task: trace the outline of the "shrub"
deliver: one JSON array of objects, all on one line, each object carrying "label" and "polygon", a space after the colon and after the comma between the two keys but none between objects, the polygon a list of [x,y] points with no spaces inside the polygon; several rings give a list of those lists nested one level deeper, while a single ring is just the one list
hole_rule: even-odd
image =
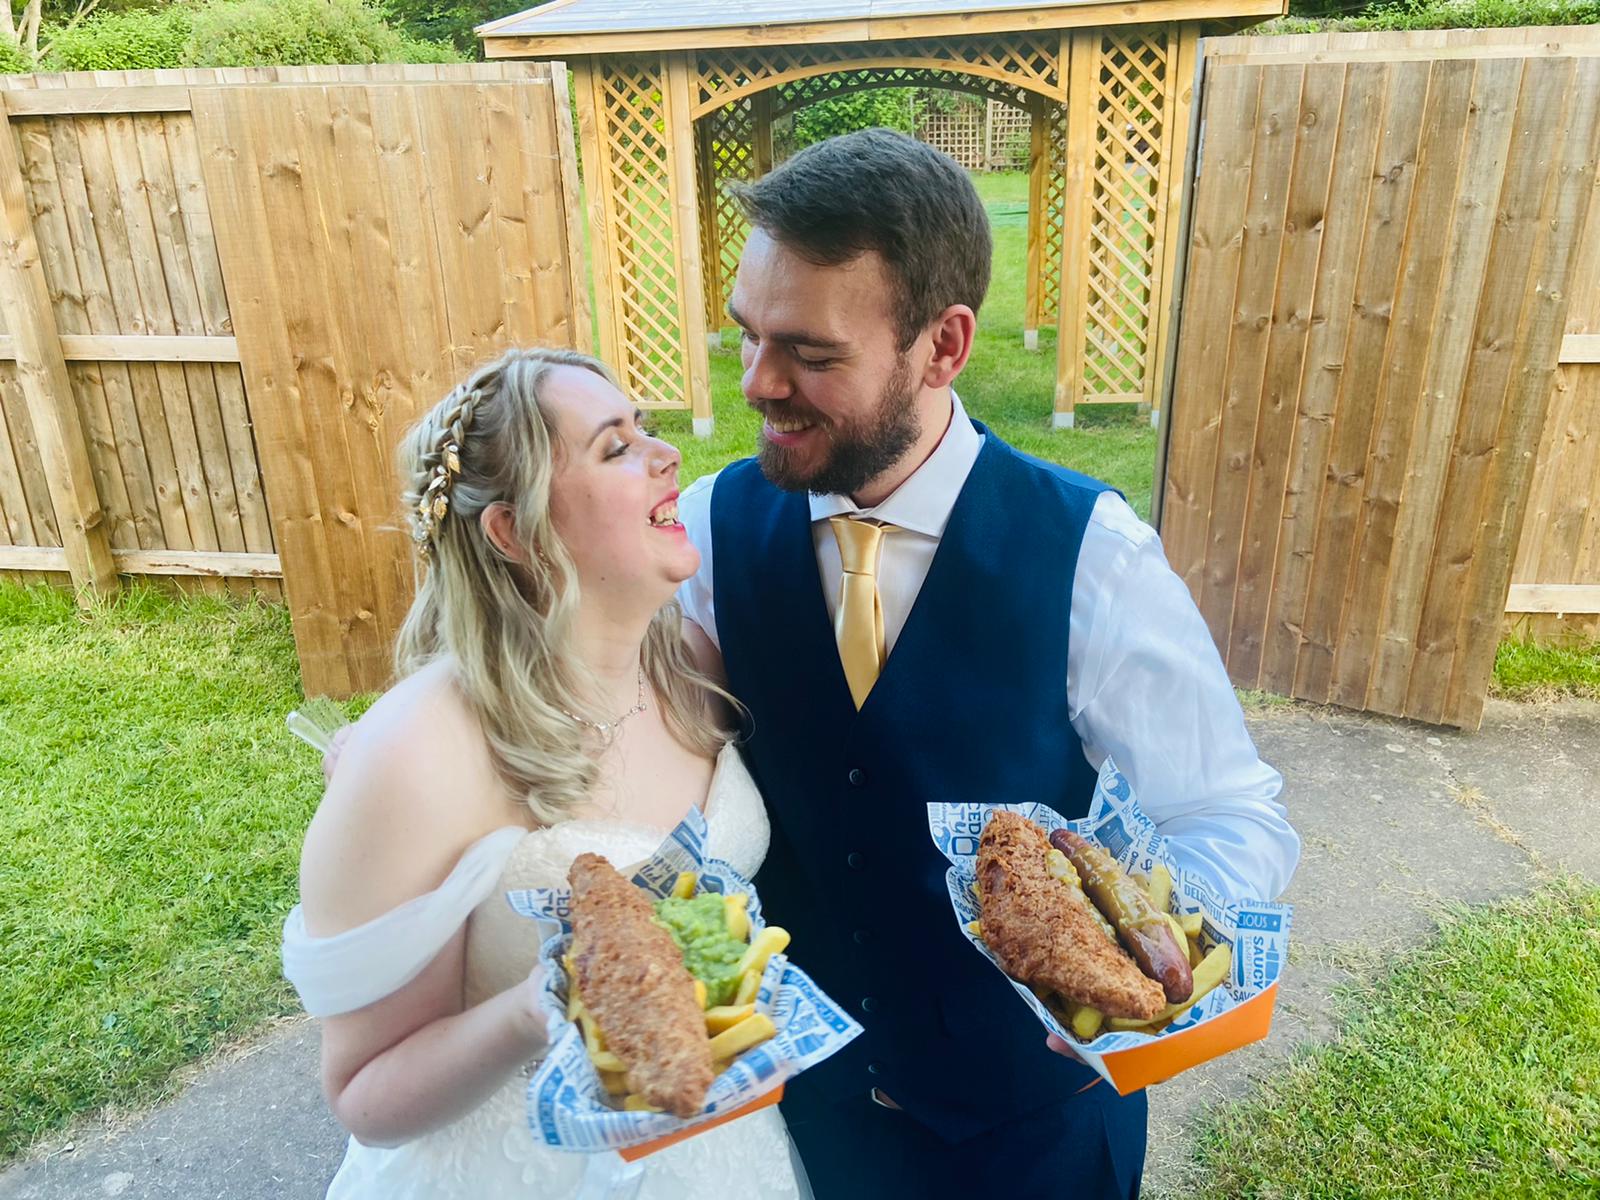
[{"label": "shrub", "polygon": [[15,74],[30,73],[37,68],[25,50],[15,40],[0,35],[0,74]]},{"label": "shrub", "polygon": [[160,10],[135,10],[98,14],[69,29],[57,32],[46,30],[43,40],[49,46],[40,66],[49,71],[84,70],[122,70],[146,68],[177,68],[185,65],[185,49],[190,37],[190,8],[176,5]]},{"label": "shrub", "polygon": [[461,61],[451,48],[409,39],[388,25],[381,9],[363,0],[212,0],[195,10],[187,65],[220,67],[278,64],[361,64],[381,62]]},{"label": "shrub", "polygon": [[42,67],[48,70],[76,70],[281,65],[460,62],[463,58],[452,46],[411,37],[390,26],[376,0],[202,0],[159,9],[97,13],[73,28],[45,32],[49,48]]}]

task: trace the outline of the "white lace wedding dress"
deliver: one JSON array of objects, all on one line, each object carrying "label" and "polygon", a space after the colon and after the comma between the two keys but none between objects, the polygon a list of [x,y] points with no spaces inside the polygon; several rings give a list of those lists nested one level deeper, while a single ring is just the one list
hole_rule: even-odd
[{"label": "white lace wedding dress", "polygon": [[[777,1108],[769,1107],[658,1152],[629,1167],[613,1154],[590,1156],[556,1151],[533,1139],[526,1120],[525,1089],[536,1063],[520,1066],[487,1102],[448,1126],[393,1149],[365,1147],[353,1139],[327,1194],[330,1200],[528,1200],[604,1197],[608,1200],[689,1200],[710,1195],[777,1200],[810,1196]],[[512,827],[494,832],[470,848],[440,888],[334,939],[307,936],[297,907],[285,925],[284,968],[313,1016],[352,1010],[400,987],[467,921],[466,1000],[471,1006],[525,979],[538,959],[537,926],[510,910],[504,895],[510,889],[563,885],[573,858],[586,851],[603,854],[622,870],[649,857],[665,835],[660,831],[608,821],[578,820],[531,832]],[[720,753],[704,809],[708,827],[707,853],[752,876],[768,850],[769,826],[761,798],[737,751],[730,745]]]}]

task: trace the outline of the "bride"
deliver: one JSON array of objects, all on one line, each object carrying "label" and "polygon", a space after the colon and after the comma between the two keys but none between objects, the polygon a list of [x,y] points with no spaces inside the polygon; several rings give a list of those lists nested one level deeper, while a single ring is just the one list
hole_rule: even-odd
[{"label": "bride", "polygon": [[769,830],[761,799],[727,736],[723,695],[697,667],[672,595],[700,560],[676,517],[678,451],[650,435],[600,362],[570,351],[516,350],[472,374],[415,427],[401,449],[416,542],[427,569],[397,642],[399,680],[351,730],[302,850],[301,901],[284,928],[284,970],[322,1026],[322,1084],[332,1110],[353,1137],[327,1196],[368,1200],[636,1195],[647,1200],[722,1194],[781,1198],[805,1194],[779,1113],[772,1106],[644,1158],[637,1167],[546,1148],[529,1133],[522,1094],[548,1039],[540,1009],[537,928],[507,907],[506,890],[562,884],[576,854],[597,851],[621,867],[645,859],[693,805],[702,807],[709,827],[707,851],[752,876],[766,853]]}]

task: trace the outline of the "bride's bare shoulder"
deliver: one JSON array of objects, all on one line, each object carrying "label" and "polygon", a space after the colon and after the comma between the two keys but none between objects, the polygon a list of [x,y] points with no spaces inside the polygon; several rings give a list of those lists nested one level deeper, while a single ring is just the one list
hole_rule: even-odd
[{"label": "bride's bare shoulder", "polygon": [[439,885],[470,843],[513,818],[504,798],[504,787],[493,768],[482,731],[447,662],[436,662],[405,678],[380,697],[352,728],[324,797],[309,828],[302,854],[301,887],[308,922],[319,936],[352,927]]}]

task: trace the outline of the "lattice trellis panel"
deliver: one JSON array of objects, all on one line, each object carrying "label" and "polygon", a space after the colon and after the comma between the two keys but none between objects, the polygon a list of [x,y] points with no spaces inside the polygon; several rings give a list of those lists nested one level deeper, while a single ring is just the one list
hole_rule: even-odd
[{"label": "lattice trellis panel", "polygon": [[1094,129],[1090,174],[1086,307],[1084,315],[1083,399],[1146,400],[1157,268],[1157,227],[1168,89],[1166,32],[1161,29],[1112,34],[1102,38],[1093,95]]},{"label": "lattice trellis panel", "polygon": [[1040,310],[1035,328],[1057,320],[1060,310],[1062,257],[1068,162],[1068,130],[1066,107],[1060,104],[1047,103],[1041,115],[1045,125],[1045,143],[1047,167],[1041,214],[1030,214],[1030,219],[1039,221],[1043,247],[1038,285],[1040,298]]},{"label": "lattice trellis panel", "polygon": [[763,171],[756,145],[759,136],[770,137],[770,130],[758,130],[755,100],[746,98],[709,113],[699,120],[702,189],[710,192],[702,195],[702,258],[706,271],[707,328],[714,331],[721,327],[733,287],[738,264],[748,232],[748,224],[725,186],[730,182],[756,180]]},{"label": "lattice trellis panel", "polygon": [[627,392],[641,401],[682,401],[685,355],[674,242],[663,72],[658,58],[608,58],[599,65],[597,95],[605,131],[601,185],[609,195],[606,218],[609,228],[613,314],[619,333],[614,364]]},{"label": "lattice trellis panel", "polygon": [[[1000,85],[984,92],[1020,104],[1022,93],[1035,92],[1064,99],[1066,83],[1058,32],[1009,34],[982,38],[940,38],[710,50],[697,57],[696,115],[769,87],[778,86],[784,99],[775,112],[789,111],[845,90],[856,90],[862,86],[950,86],[975,91],[975,80]],[[847,88],[841,73],[855,76],[855,86]]]}]

